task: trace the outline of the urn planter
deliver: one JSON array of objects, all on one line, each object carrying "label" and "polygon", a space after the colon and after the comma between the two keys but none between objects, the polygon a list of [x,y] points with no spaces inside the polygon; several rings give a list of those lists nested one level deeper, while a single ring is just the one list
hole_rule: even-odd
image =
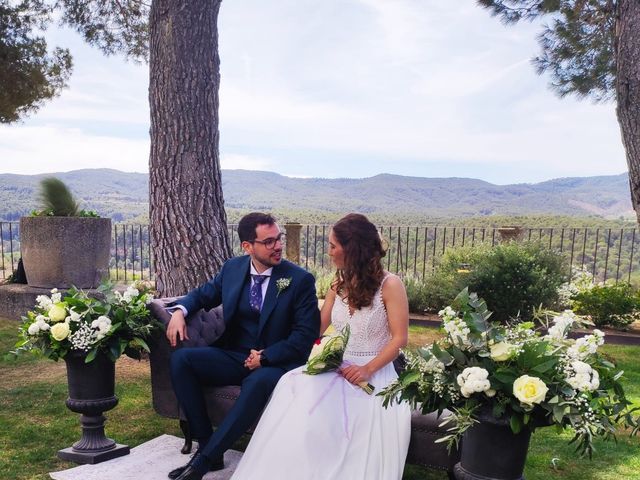
[{"label": "urn planter", "polygon": [[495,419],[489,410],[481,412],[475,416],[479,422],[470,427],[463,436],[460,462],[455,465],[454,472],[456,480],[524,480],[523,474],[532,430],[524,427],[518,434],[514,434],[510,427],[508,418]]},{"label": "urn planter", "polygon": [[38,216],[34,217],[21,217],[20,222],[21,252],[28,285],[33,287],[48,288],[68,288],[72,286],[88,289],[97,287],[102,279],[108,275],[111,241],[111,220],[107,218]]},{"label": "urn planter", "polygon": [[92,362],[85,363],[86,353],[70,352],[64,358],[66,364],[69,395],[66,404],[71,411],[82,414],[80,421],[82,429],[82,438],[71,447],[59,451],[58,456],[62,459],[84,464],[94,464],[128,454],[130,449],[125,445],[119,445],[113,440],[105,436],[104,427],[106,419],[102,413],[112,409],[118,404],[118,399],[115,395],[115,364],[105,355],[100,352]]}]

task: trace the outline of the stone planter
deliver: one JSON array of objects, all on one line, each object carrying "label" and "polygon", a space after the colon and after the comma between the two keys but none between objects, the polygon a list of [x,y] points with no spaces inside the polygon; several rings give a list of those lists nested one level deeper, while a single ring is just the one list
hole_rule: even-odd
[{"label": "stone planter", "polygon": [[476,417],[480,421],[466,431],[462,439],[461,460],[454,466],[454,475],[457,480],[524,480],[523,474],[531,433],[531,429],[525,428],[518,434],[514,434],[511,429],[507,418],[496,419],[491,415],[490,411],[481,411]]},{"label": "stone planter", "polygon": [[113,440],[105,436],[104,427],[106,419],[102,413],[112,409],[118,404],[118,399],[115,395],[115,364],[105,354],[98,354],[92,362],[85,363],[86,354],[77,352],[71,352],[64,358],[66,365],[69,396],[65,404],[71,411],[82,414],[80,421],[82,429],[82,438],[71,447],[59,451],[58,456],[62,459],[84,464],[94,464],[128,454],[130,449],[125,445],[119,445]]},{"label": "stone planter", "polygon": [[111,220],[106,218],[76,217],[22,217],[20,221],[21,252],[28,284],[33,287],[48,288],[68,288],[72,286],[85,289],[97,287],[102,279],[108,275],[111,240]]}]

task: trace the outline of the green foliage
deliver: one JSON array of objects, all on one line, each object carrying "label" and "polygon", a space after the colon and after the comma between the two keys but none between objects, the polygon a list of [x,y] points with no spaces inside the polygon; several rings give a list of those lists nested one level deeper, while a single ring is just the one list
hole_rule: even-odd
[{"label": "green foliage", "polygon": [[18,2],[0,0],[0,74],[0,123],[9,123],[18,121],[27,114],[40,108],[43,102],[57,96],[66,85],[72,70],[71,55],[67,49],[55,48],[52,53],[47,53],[47,44],[45,38],[34,33],[45,27],[51,21],[52,8],[40,0],[22,0]]},{"label": "green foliage", "polygon": [[309,270],[314,276],[316,280],[316,293],[318,298],[323,299],[326,297],[326,294],[330,288],[335,276],[333,272],[325,269],[315,268],[310,268]]},{"label": "green foliage", "polygon": [[[404,351],[408,365],[382,393],[384,406],[403,401],[425,413],[447,409],[453,411],[458,421],[442,441],[454,445],[473,419],[482,420],[483,414],[510,421],[512,432],[517,433],[528,426],[533,432],[538,426],[555,424],[558,430],[569,428],[574,430],[573,442],[579,454],[591,456],[594,450],[593,441],[595,437],[610,439],[615,436],[617,423],[628,427],[633,435],[640,429],[640,419],[631,401],[627,399],[621,380],[622,373],[597,350],[604,342],[603,333],[597,331],[578,340],[566,339],[564,330],[553,335],[534,329],[534,322],[523,322],[507,325],[487,321],[492,315],[483,299],[465,289],[441,313],[445,337],[414,351]],[[581,320],[569,311],[554,318],[554,329],[580,324]]]},{"label": "green foliage", "polygon": [[637,319],[637,313],[640,309],[640,297],[629,284],[623,283],[616,284],[611,284],[595,285],[590,289],[579,293],[572,298],[572,304],[575,312],[582,315],[589,315],[597,326],[605,326],[610,325],[619,328],[624,328]]},{"label": "green foliage", "polygon": [[409,308],[410,312],[420,313],[433,310],[432,306],[431,297],[428,296],[427,292],[426,283],[421,279],[410,276],[403,277],[403,280],[408,300]]},{"label": "green foliage", "polygon": [[19,329],[20,340],[16,344],[16,349],[8,354],[11,358],[23,353],[38,353],[56,361],[64,357],[72,350],[86,353],[86,362],[92,361],[100,350],[115,362],[123,353],[138,360],[142,351],[150,352],[146,341],[155,330],[162,328],[161,324],[151,316],[147,304],[153,298],[149,284],[137,282],[129,286],[123,294],[112,289],[112,284],[107,282],[100,285],[97,290],[104,299],[91,297],[84,291],[71,288],[63,295],[54,288],[51,296],[39,295],[36,300],[36,306],[22,318],[23,322]]},{"label": "green foliage", "polygon": [[541,306],[552,306],[557,300],[557,289],[565,280],[566,267],[562,256],[537,243],[525,243],[509,242],[490,249],[472,265],[467,282],[471,290],[475,291],[491,305],[496,319],[503,321],[519,316],[524,320],[531,318],[534,308]]},{"label": "green foliage", "polygon": [[537,243],[523,243],[511,242],[490,247],[486,245],[452,248],[446,251],[437,264],[435,270],[422,281],[410,277],[405,280],[411,311],[427,311],[436,312],[452,302],[459,291],[466,286],[475,291],[493,305],[494,314],[497,319],[504,320],[518,316],[525,320],[531,317],[534,308],[540,305],[552,306],[557,298],[557,287],[564,281],[565,264],[560,255]]},{"label": "green foliage", "polygon": [[409,301],[410,311],[415,312],[436,312],[453,301],[460,290],[468,284],[469,272],[465,267],[476,264],[485,256],[489,248],[486,244],[473,247],[466,247],[450,248],[439,258],[434,271],[423,280],[410,276],[405,277],[404,281]]},{"label": "green foliage", "polygon": [[39,199],[42,206],[42,211],[35,213],[38,215],[53,216],[77,216],[79,209],[79,204],[74,198],[67,186],[60,180],[54,177],[49,177],[42,180],[40,184],[40,188]]},{"label": "green foliage", "polygon": [[540,73],[549,72],[552,78],[552,87],[561,97],[572,93],[582,97],[591,96],[598,100],[613,98],[616,74],[615,55],[615,2],[608,0],[478,0],[479,4],[499,16],[507,23],[515,23],[521,20],[531,20],[542,17],[551,20],[544,26],[538,40],[543,53],[533,61]]},{"label": "green foliage", "polygon": [[0,123],[11,123],[19,120],[27,114],[40,108],[43,102],[57,96],[67,83],[72,71],[72,56],[68,49],[56,48],[49,54],[45,38],[37,35],[47,30],[54,19],[77,30],[88,43],[99,48],[107,55],[120,52],[133,59],[146,59],[148,48],[148,30],[149,4],[142,2],[114,2],[75,0],[48,1],[44,0],[0,0],[0,86]]},{"label": "green foliage", "polygon": [[147,60],[149,35],[148,26],[149,13],[151,2],[136,1],[122,2],[109,2],[94,0],[61,0],[55,4],[60,10],[63,23],[77,30],[89,44],[98,48],[106,55],[121,53],[134,60]]},{"label": "green foliage", "polygon": [[68,216],[91,217],[99,217],[95,211],[80,210],[79,205],[66,185],[60,179],[53,177],[49,177],[41,180],[39,197],[42,209],[39,211],[33,211],[31,215],[38,216]]}]

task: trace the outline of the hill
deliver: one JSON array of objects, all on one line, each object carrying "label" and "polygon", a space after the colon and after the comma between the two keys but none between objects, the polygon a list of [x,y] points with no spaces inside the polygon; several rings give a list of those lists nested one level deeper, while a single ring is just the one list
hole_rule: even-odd
[{"label": "hill", "polygon": [[[534,184],[495,185],[481,180],[464,178],[425,178],[383,174],[361,179],[292,178],[269,172],[238,170],[223,170],[222,179],[226,207],[231,219],[240,211],[267,210],[304,220],[310,215],[317,218],[336,217],[348,211],[357,211],[375,216],[389,215],[411,218],[441,218],[500,215],[505,216],[540,215],[595,216],[606,218],[633,217],[627,174],[608,176],[562,178]],[[16,220],[37,206],[38,183],[44,177],[54,175],[66,182],[74,193],[82,202],[82,208],[95,210],[118,221],[139,221],[147,216],[148,208],[148,175],[138,173],[128,173],[107,169],[86,169],[69,172],[37,175],[0,174],[0,220]]]}]

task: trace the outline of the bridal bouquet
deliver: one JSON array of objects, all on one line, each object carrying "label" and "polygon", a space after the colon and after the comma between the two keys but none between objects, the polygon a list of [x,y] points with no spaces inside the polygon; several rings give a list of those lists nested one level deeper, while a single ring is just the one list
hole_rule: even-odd
[{"label": "bridal bouquet", "polygon": [[23,322],[20,328],[21,339],[16,345],[17,349],[11,353],[15,355],[24,352],[39,352],[50,359],[57,360],[63,358],[72,350],[86,353],[86,362],[91,362],[101,350],[114,362],[123,353],[134,358],[139,358],[142,351],[150,352],[146,340],[160,324],[151,317],[147,305],[153,298],[149,286],[141,282],[135,282],[122,293],[111,289],[111,285],[103,284],[98,289],[103,299],[90,297],[84,291],[71,288],[64,295],[55,289],[51,290],[51,295],[41,295],[37,297],[35,308],[22,317]]},{"label": "bridal bouquet", "polygon": [[[343,357],[350,334],[350,329],[348,323],[341,331],[330,335],[324,335],[315,342],[306,365],[306,368],[303,373],[314,375],[337,370],[343,365]],[[373,386],[367,382],[362,382],[357,385],[364,390],[367,394],[372,394],[374,390]]]},{"label": "bridal bouquet", "polygon": [[457,296],[452,305],[440,312],[446,337],[414,352],[406,352],[407,367],[397,380],[383,391],[385,405],[398,401],[407,401],[414,407],[419,406],[423,413],[448,409],[453,411],[456,424],[445,439],[450,446],[457,443],[466,429],[478,421],[475,415],[486,410],[496,418],[508,418],[512,432],[517,433],[524,428],[534,429],[540,426],[556,424],[560,430],[568,427],[576,433],[572,440],[581,455],[593,453],[593,437],[613,438],[618,422],[629,428],[632,435],[640,430],[640,419],[631,417],[636,410],[626,398],[620,379],[622,375],[611,361],[597,351],[604,342],[604,334],[598,330],[575,340],[568,338],[569,331],[583,321],[568,309],[561,313],[547,312],[549,317],[539,312],[538,319],[546,321],[546,328],[537,330],[532,322],[515,323],[508,325],[488,322],[490,315],[485,302],[465,289]]}]

